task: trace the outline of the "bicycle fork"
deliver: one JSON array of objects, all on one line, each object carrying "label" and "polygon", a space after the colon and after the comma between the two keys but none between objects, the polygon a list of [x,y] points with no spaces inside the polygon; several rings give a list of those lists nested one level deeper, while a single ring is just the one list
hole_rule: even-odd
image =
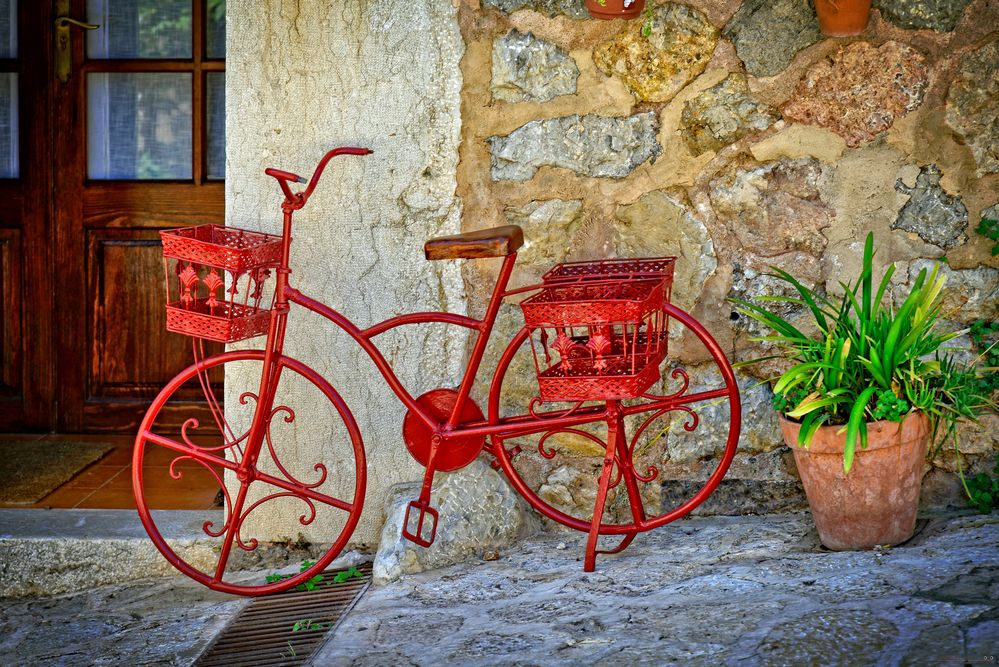
[{"label": "bicycle fork", "polygon": [[[619,553],[631,543],[638,532],[626,534],[615,548],[607,550],[598,550],[597,546],[604,511],[609,489],[623,482],[628,496],[630,508],[636,525],[640,525],[646,518],[634,469],[632,454],[627,443],[624,417],[620,404],[616,401],[607,401],[607,433],[606,450],[602,469],[598,484],[597,495],[586,546],[584,562],[584,572],[594,572],[597,554],[610,554]],[[610,478],[616,462],[618,469],[618,476],[613,483]]]}]

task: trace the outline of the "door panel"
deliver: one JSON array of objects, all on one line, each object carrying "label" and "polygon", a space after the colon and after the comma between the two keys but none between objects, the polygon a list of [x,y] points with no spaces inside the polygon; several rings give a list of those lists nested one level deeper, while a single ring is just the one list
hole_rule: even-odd
[{"label": "door panel", "polygon": [[[224,221],[224,154],[224,135],[220,137],[218,81],[224,81],[224,60],[206,55],[209,26],[224,25],[224,4],[216,0],[72,0],[72,14],[103,27],[97,31],[73,33],[73,72],[67,84],[56,84],[57,144],[70,147],[56,177],[56,228],[59,275],[58,308],[67,325],[58,335],[59,406],[57,428],[67,432],[134,432],[146,407],[165,382],[192,361],[191,339],[165,331],[164,269],[160,253],[159,229]],[[221,345],[206,346],[205,354],[221,351]],[[223,158],[219,167],[217,156],[220,145]]]},{"label": "door panel", "polygon": [[21,396],[22,377],[21,350],[22,345],[21,326],[21,296],[20,281],[22,274],[20,263],[21,251],[21,235],[19,229],[0,229],[0,298],[2,298],[2,318],[0,318],[0,364],[0,400],[14,407]]}]

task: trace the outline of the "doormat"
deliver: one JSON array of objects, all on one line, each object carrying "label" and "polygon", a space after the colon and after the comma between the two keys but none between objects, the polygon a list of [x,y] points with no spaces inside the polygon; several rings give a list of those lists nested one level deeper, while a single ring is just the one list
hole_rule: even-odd
[{"label": "doormat", "polygon": [[290,667],[306,664],[362,596],[371,583],[371,564],[367,563],[347,570],[328,570],[323,572],[323,580],[310,590],[291,590],[276,594],[253,598],[229,623],[195,663],[195,667],[235,667],[268,665]]},{"label": "doormat", "polygon": [[0,503],[15,504],[34,504],[63,484],[84,468],[98,460],[112,450],[114,446],[104,443],[58,442],[38,440],[34,441],[0,441]]}]

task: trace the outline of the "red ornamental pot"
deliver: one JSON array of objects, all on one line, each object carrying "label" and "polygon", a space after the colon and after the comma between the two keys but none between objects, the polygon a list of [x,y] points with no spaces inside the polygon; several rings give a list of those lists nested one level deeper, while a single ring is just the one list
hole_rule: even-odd
[{"label": "red ornamental pot", "polygon": [[871,0],[814,0],[815,7],[822,34],[833,37],[852,36],[863,33],[868,23],[871,5]]},{"label": "red ornamental pot", "polygon": [[646,0],[635,0],[625,7],[625,0],[585,0],[585,4],[588,11],[592,17],[605,20],[620,19],[632,19],[638,17],[645,8]]},{"label": "red ornamental pot", "polygon": [[781,416],[780,421],[785,442],[792,448],[795,461],[821,541],[827,547],[834,550],[868,549],[878,545],[894,545],[908,540],[914,531],[924,463],[931,430],[929,419],[922,412],[913,412],[900,423],[881,421],[868,424],[868,444],[866,450],[858,447],[850,474],[843,472],[844,433],[838,433],[843,426],[822,426],[815,434],[808,449],[797,444],[800,425]]}]

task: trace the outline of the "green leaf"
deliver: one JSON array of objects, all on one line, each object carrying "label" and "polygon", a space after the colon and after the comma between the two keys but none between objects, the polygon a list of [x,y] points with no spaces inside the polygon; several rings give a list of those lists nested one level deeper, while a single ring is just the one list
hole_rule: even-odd
[{"label": "green leaf", "polygon": [[828,332],[828,324],[821,310],[816,303],[812,296],[812,292],[790,274],[783,270],[776,267],[770,267],[776,272],[776,276],[793,285],[807,305],[820,329],[824,332]]},{"label": "green leaf", "polygon": [[840,397],[828,397],[801,403],[797,408],[787,413],[787,416],[796,419],[813,412],[821,408],[841,403],[845,400]]},{"label": "green leaf", "polygon": [[853,464],[858,435],[863,428],[863,433],[862,437],[864,446],[866,446],[866,428],[865,413],[866,407],[871,398],[878,389],[874,387],[869,387],[860,394],[852,407],[847,424],[844,452],[844,472],[848,474]]}]

